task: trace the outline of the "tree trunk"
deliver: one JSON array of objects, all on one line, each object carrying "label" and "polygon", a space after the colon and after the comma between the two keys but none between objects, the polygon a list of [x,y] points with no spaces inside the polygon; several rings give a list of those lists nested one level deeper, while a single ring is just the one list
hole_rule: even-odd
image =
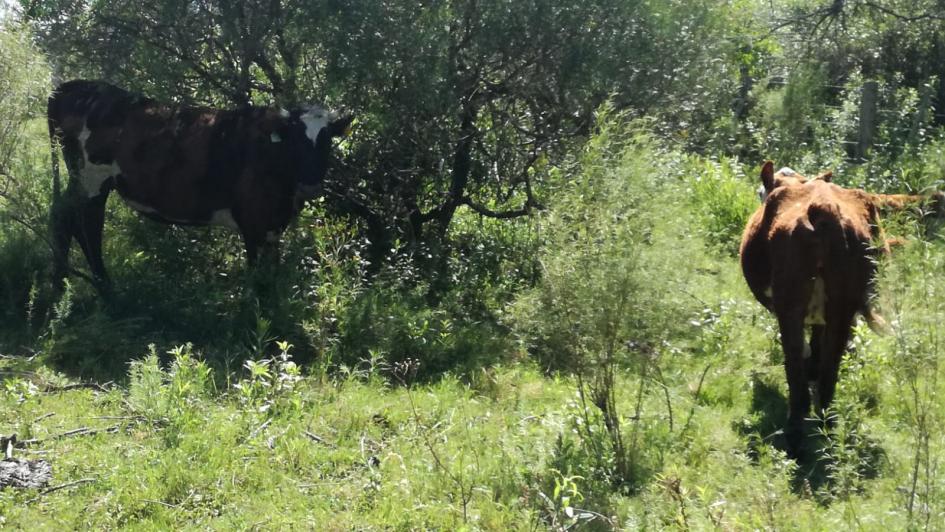
[{"label": "tree trunk", "polygon": [[454,154],[451,172],[451,182],[447,198],[437,213],[436,220],[440,237],[445,234],[457,208],[461,205],[464,199],[466,187],[468,183],[472,165],[472,150],[477,131],[474,124],[476,116],[476,110],[472,104],[467,103],[464,107],[461,118],[460,135]]},{"label": "tree trunk", "polygon": [[750,74],[749,66],[742,64],[739,69],[740,85],[738,94],[733,105],[733,112],[736,119],[740,121],[746,118],[750,109],[749,97],[754,81]]}]

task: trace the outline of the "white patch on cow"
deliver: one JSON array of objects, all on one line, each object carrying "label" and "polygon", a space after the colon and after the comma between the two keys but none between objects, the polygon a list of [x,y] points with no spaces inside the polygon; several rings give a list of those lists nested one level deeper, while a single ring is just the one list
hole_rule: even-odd
[{"label": "white patch on cow", "polygon": [[275,132],[271,134],[270,139],[272,143],[278,143],[282,141],[282,140],[281,136],[277,133],[276,134]]},{"label": "white patch on cow", "polygon": [[89,160],[86,144],[92,132],[85,125],[79,136],[79,140],[82,147],[83,161],[83,166],[79,172],[80,182],[88,197],[94,197],[100,194],[103,183],[109,179],[118,175],[120,172],[118,165],[114,162],[108,165],[93,164]]},{"label": "white patch on cow", "polygon": [[802,355],[804,359],[808,359],[810,358],[812,354],[810,345],[806,343],[805,342],[803,346],[804,348],[803,353]]},{"label": "white patch on cow", "polygon": [[773,297],[773,291],[771,286],[768,286],[764,291],[764,295],[768,297],[769,298]]},{"label": "white patch on cow", "polygon": [[279,116],[284,119],[288,118],[292,115],[291,114],[288,110],[281,108],[280,108],[279,112]]},{"label": "white patch on cow", "polygon": [[148,214],[156,214],[159,212],[152,207],[123,197],[124,202],[132,208],[138,212]]},{"label": "white patch on cow", "polygon": [[336,118],[334,114],[317,106],[313,106],[301,115],[301,119],[305,126],[306,136],[311,140],[313,144],[316,142],[318,135],[323,128],[327,126],[330,122]]},{"label": "white patch on cow", "polygon": [[229,209],[221,209],[213,212],[209,222],[212,225],[222,226],[232,230],[238,230],[238,226],[232,215],[232,211]]},{"label": "white patch on cow", "polygon": [[825,325],[824,310],[826,299],[824,280],[820,277],[814,278],[814,285],[808,305],[805,320],[805,325]]},{"label": "white patch on cow", "polygon": [[783,167],[777,172],[785,176],[791,177],[797,175],[797,173],[792,169],[788,167]]}]

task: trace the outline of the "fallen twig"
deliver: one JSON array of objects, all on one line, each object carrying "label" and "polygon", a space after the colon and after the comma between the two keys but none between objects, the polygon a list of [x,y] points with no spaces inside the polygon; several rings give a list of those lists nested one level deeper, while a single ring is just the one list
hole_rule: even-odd
[{"label": "fallen twig", "polygon": [[29,455],[44,456],[49,454],[53,452],[52,451],[48,450],[36,450],[26,449],[22,452]]},{"label": "fallen twig", "polygon": [[33,378],[39,378],[39,376],[36,372],[19,370],[6,369],[4,370],[0,370],[0,375],[12,375],[28,377]]},{"label": "fallen twig", "polygon": [[110,381],[104,384],[100,384],[92,382],[86,382],[72,383],[60,386],[46,385],[42,391],[45,393],[53,393],[87,388],[102,392],[109,392],[108,384],[109,385],[114,383]]},{"label": "fallen twig", "polygon": [[84,478],[78,480],[47,488],[39,492],[37,496],[27,501],[26,505],[36,501],[42,496],[57,491],[83,484],[92,483],[98,480],[94,478]]},{"label": "fallen twig", "polygon": [[32,421],[32,423],[36,423],[45,419],[47,419],[55,415],[55,413],[54,412],[50,412],[36,418]]},{"label": "fallen twig", "polygon": [[303,434],[314,442],[322,444],[332,448],[336,446],[328,442],[323,438],[317,435],[306,430],[307,431],[303,431]]},{"label": "fallen twig", "polygon": [[142,502],[144,502],[156,504],[164,506],[170,508],[174,509],[178,509],[179,507],[180,506],[161,501],[149,499],[142,499]]},{"label": "fallen twig", "polygon": [[74,436],[78,436],[91,435],[103,432],[108,433],[112,433],[116,432],[120,429],[120,425],[115,425],[108,427],[95,429],[87,427],[82,427],[44,438],[35,438],[24,440],[18,440],[16,443],[16,448],[22,448],[33,445],[37,445],[52,440],[56,440]]},{"label": "fallen twig", "polygon": [[288,430],[287,428],[276,434],[271,436],[267,439],[266,444],[269,449],[272,450],[275,448],[275,441],[280,437],[284,435]]},{"label": "fallen twig", "polygon": [[90,417],[87,419],[102,420],[111,420],[130,421],[134,421],[141,422],[150,421],[145,416],[135,415],[130,416],[96,416]]}]

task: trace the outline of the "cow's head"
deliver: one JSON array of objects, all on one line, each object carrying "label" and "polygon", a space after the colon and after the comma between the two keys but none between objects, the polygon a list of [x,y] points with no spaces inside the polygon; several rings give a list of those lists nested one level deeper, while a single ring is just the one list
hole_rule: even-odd
[{"label": "cow's head", "polygon": [[779,187],[806,184],[808,181],[821,180],[828,182],[832,179],[832,171],[825,172],[812,179],[806,177],[787,167],[782,168],[776,172],[774,170],[774,163],[769,160],[764,163],[761,172],[762,185],[758,189],[758,193],[759,199],[763,202],[772,191]]},{"label": "cow's head", "polygon": [[291,155],[297,164],[297,192],[302,199],[309,199],[317,194],[327,172],[333,138],[348,134],[353,119],[352,115],[344,115],[315,106],[311,106],[289,113],[287,126],[289,130]]}]

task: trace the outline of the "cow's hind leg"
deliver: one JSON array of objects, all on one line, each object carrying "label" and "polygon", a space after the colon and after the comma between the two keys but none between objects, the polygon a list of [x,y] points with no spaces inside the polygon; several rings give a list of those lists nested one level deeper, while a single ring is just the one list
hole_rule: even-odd
[{"label": "cow's hind leg", "polygon": [[50,208],[50,225],[53,260],[53,271],[52,280],[53,290],[57,298],[63,292],[68,271],[68,257],[74,232],[73,227],[75,220],[74,203],[68,196],[55,198]]},{"label": "cow's hind leg", "polygon": [[832,403],[842,358],[850,339],[856,310],[848,309],[838,309],[830,315],[830,319],[825,327],[824,333],[823,350],[821,356],[818,383],[818,411],[822,414]]},{"label": "cow's hind leg", "polygon": [[[76,138],[67,136],[61,139],[61,149],[68,173],[68,183],[65,191],[55,196],[51,206],[50,219],[51,238],[53,249],[53,289],[56,294],[61,294],[64,287],[64,281],[68,274],[68,257],[72,239],[76,234],[76,226],[78,222],[78,211],[84,198],[84,194],[79,181],[83,158],[81,146]],[[58,181],[58,171],[54,169],[55,174]]]},{"label": "cow's hind leg", "polygon": [[803,435],[803,423],[810,409],[810,395],[808,386],[805,355],[807,350],[805,343],[803,318],[799,316],[779,318],[782,345],[785,356],[785,368],[788,386],[789,398],[789,410],[786,436],[790,453],[795,454],[799,451]]},{"label": "cow's hind leg", "polygon": [[819,379],[820,363],[821,354],[823,350],[824,338],[824,325],[811,325],[811,335],[809,345],[808,357],[805,363],[808,385],[809,388],[813,387],[814,394],[814,403],[819,405],[819,399],[817,385]]}]

